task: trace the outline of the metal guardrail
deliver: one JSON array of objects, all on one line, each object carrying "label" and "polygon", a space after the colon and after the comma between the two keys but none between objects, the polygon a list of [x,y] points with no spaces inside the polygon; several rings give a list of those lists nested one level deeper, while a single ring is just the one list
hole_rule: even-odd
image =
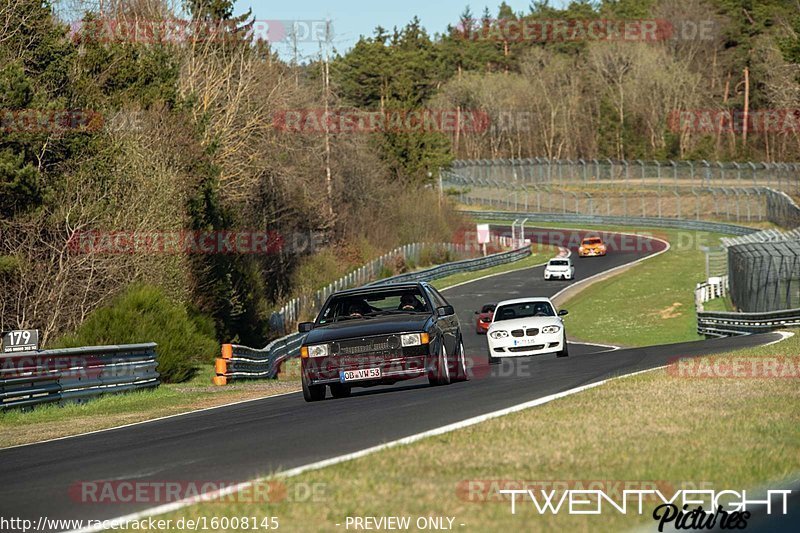
[{"label": "metal guardrail", "polygon": [[157,366],[156,343],[151,343],[87,347],[20,352],[0,358],[0,409],[15,407],[27,407],[45,403],[79,401],[104,394],[156,387],[160,382]]},{"label": "metal guardrail", "polygon": [[454,274],[479,270],[519,260],[531,255],[531,249],[529,245],[515,250],[495,254],[475,259],[469,259],[445,264],[419,271],[402,274],[368,283],[367,286],[371,286],[400,283],[412,281],[431,281]]},{"label": "metal guardrail", "polygon": [[722,275],[698,284],[695,290],[695,300],[696,308],[698,312],[704,311],[704,304],[713,299],[725,297],[728,291],[728,275]]},{"label": "metal guardrail", "polygon": [[[554,222],[595,225],[623,225],[663,227],[701,231],[708,231],[738,235],[747,235],[758,231],[749,227],[717,222],[675,219],[650,219],[642,217],[620,217],[530,213],[522,214],[515,212],[489,211],[461,211],[469,216],[490,220],[506,221],[527,216],[531,221]],[[800,309],[762,313],[712,312],[697,310],[697,332],[702,335],[718,337],[763,332],[785,327],[800,326]],[[728,290],[720,287],[716,289],[719,294],[724,294]]]},{"label": "metal guardrail", "polygon": [[233,380],[273,378],[277,377],[280,366],[286,359],[299,356],[299,349],[306,334],[295,333],[275,340],[262,349],[258,349],[240,345],[230,344],[222,344],[222,357],[216,359],[213,383],[217,385],[224,385]]},{"label": "metal guardrail", "polygon": [[614,225],[682,229],[698,231],[705,231],[738,235],[745,235],[758,231],[751,227],[719,222],[671,218],[637,217],[630,217],[595,215],[588,215],[565,213],[526,213],[502,211],[462,210],[460,212],[470,217],[488,220],[508,221],[519,218],[527,218],[532,222],[562,223],[596,225]]},{"label": "metal guardrail", "polygon": [[737,335],[744,335],[772,331],[777,329],[800,326],[800,309],[791,309],[765,313],[708,312],[697,312],[697,330],[699,334],[711,337],[719,337]]},{"label": "metal guardrail", "polygon": [[[222,357],[216,359],[213,383],[217,385],[225,385],[233,380],[275,378],[284,360],[299,356],[299,349],[306,334],[295,333],[275,340],[262,349],[258,349],[234,344],[222,344]],[[458,273],[478,270],[519,260],[531,255],[530,246],[519,249],[495,254],[484,257],[453,262],[423,270],[382,279],[366,285],[373,286],[411,281],[430,281]]]},{"label": "metal guardrail", "polygon": [[330,294],[337,291],[356,286],[361,286],[377,278],[384,267],[397,257],[401,257],[406,261],[419,261],[422,251],[427,248],[434,250],[438,248],[444,249],[453,254],[463,254],[467,251],[465,245],[449,243],[411,243],[394,249],[369,262],[312,294],[304,295],[294,298],[281,307],[277,314],[280,318],[279,322],[281,327],[285,329],[297,322],[304,309],[320,307]]}]

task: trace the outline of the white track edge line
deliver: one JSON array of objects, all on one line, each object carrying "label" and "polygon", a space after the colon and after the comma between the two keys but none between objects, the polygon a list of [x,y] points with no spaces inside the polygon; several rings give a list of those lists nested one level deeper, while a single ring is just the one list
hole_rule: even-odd
[{"label": "white track edge line", "polygon": [[246,403],[293,394],[296,394],[302,391],[298,390],[296,391],[290,391],[277,394],[241,400],[224,404],[202,408],[184,412],[167,415],[159,417],[101,429],[39,441],[14,445],[2,448],[0,448],[0,452],[11,449],[47,443],[79,437],[126,428],[187,415],[238,405]]},{"label": "white track edge line", "polygon": [[[157,421],[220,408],[228,407],[244,403],[291,394],[294,394],[300,391],[292,391],[263,397],[248,399],[210,407],[140,421],[127,424],[59,437],[35,442],[19,444],[1,448],[0,451],[62,440],[115,430]],[[540,267],[547,264],[547,260],[546,262],[534,265],[497,273],[491,274],[444,288],[440,292],[463,285],[485,279],[514,272]],[[571,256],[571,250],[567,249],[567,257]],[[624,234],[620,232],[610,232],[614,233]],[[557,248],[564,249],[562,246]],[[572,284],[568,288],[576,284]]]},{"label": "white track edge line", "polygon": [[[656,367],[611,377],[595,382],[519,404],[482,415],[477,416],[378,445],[354,452],[327,459],[276,473],[272,478],[282,478],[293,477],[308,471],[320,469],[363,457],[376,452],[406,444],[410,444],[428,437],[439,435],[468,427],[498,417],[535,407],[617,380],[663,369],[670,365],[663,365]],[[158,506],[138,512],[106,520],[105,524],[122,523],[178,510],[208,500],[214,500],[249,488],[257,481],[270,477],[240,483],[236,485],[190,498]],[[105,529],[100,525],[70,531],[65,533],[94,533]],[[765,346],[775,344],[793,336],[792,332],[778,331],[782,338],[763,345]]]}]

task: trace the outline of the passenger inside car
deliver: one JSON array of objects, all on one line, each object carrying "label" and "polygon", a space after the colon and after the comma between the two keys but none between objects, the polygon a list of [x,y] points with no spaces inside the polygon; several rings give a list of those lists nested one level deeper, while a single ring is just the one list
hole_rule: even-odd
[{"label": "passenger inside car", "polygon": [[418,299],[414,294],[410,293],[404,293],[401,297],[399,306],[397,310],[408,311],[426,311],[427,306]]}]

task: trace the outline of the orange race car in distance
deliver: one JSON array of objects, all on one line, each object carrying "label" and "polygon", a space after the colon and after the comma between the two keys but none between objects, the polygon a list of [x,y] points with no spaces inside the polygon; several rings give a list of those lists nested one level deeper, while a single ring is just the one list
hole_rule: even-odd
[{"label": "orange race car in distance", "polygon": [[579,257],[600,256],[606,256],[607,248],[600,237],[593,236],[591,237],[585,237],[582,241],[578,249],[578,253]]}]

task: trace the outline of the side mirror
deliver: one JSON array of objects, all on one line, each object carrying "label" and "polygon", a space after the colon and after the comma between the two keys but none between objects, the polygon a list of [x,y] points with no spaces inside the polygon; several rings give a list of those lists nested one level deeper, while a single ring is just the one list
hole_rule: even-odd
[{"label": "side mirror", "polygon": [[477,315],[481,313],[479,311],[475,311],[474,314]]},{"label": "side mirror", "polygon": [[562,309],[557,312],[558,316],[564,316],[568,314],[568,310],[564,309]]},{"label": "side mirror", "polygon": [[302,322],[298,324],[298,332],[301,333],[306,333],[311,331],[314,327],[314,323],[312,322]]},{"label": "side mirror", "polygon": [[442,317],[449,316],[455,314],[455,312],[453,306],[449,305],[445,305],[438,308],[437,309],[437,316]]}]

